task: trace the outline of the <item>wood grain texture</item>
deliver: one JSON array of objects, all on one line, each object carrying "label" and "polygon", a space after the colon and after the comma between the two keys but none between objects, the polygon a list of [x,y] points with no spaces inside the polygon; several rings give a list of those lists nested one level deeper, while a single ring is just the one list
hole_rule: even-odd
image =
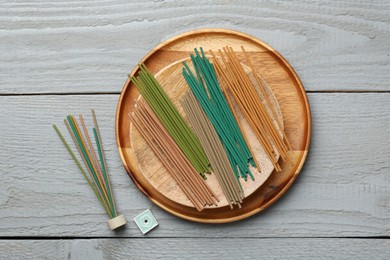
[{"label": "wood grain texture", "polygon": [[225,259],[307,259],[388,259],[390,252],[390,241],[381,239],[375,240],[371,239],[307,239],[303,238],[295,239],[273,239],[233,238],[229,239],[221,238],[216,239],[210,238],[186,239],[138,239],[133,238],[127,239],[55,240],[40,240],[32,241],[20,240],[12,241],[6,240],[0,241],[0,251],[7,251],[1,256],[5,259],[92,259],[96,260],[105,259],[214,259],[220,258]]},{"label": "wood grain texture", "polygon": [[[390,236],[390,163],[388,159],[390,155],[388,123],[390,119],[390,93],[353,94],[331,93],[309,94],[313,120],[313,141],[304,169],[290,190],[272,207],[260,214],[240,222],[222,225],[206,225],[187,222],[171,215],[152,205],[133,184],[122,167],[115,144],[114,127],[115,110],[118,95],[28,96],[0,97],[1,124],[0,129],[0,171],[2,175],[0,194],[0,237],[23,236],[56,236],[95,237],[99,236],[142,237],[131,218],[150,207],[161,225],[147,237],[282,237]],[[127,228],[116,233],[110,232],[106,223],[108,218],[50,125],[56,122],[65,131],[62,120],[67,113],[88,115],[90,108],[95,108],[99,122],[119,212],[124,213],[129,221]]]},{"label": "wood grain texture", "polygon": [[390,79],[389,68],[390,55],[388,46],[390,45],[390,4],[384,0],[366,1],[320,1],[227,1],[223,0],[207,1],[136,1],[114,0],[86,1],[8,1],[2,0],[0,6],[0,93],[49,93],[82,92],[86,93],[111,92],[119,93],[126,79],[126,75],[146,53],[162,41],[183,32],[200,28],[229,28],[248,33],[268,43],[282,54],[291,64],[301,78],[307,90],[316,91],[330,90],[361,91],[388,91]]}]

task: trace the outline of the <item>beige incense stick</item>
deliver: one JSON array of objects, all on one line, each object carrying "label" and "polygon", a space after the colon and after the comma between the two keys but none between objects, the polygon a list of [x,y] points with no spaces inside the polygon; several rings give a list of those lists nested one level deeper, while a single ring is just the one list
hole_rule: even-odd
[{"label": "beige incense stick", "polygon": [[240,185],[234,175],[233,169],[231,168],[229,160],[225,152],[222,144],[212,124],[204,112],[202,108],[191,91],[187,91],[182,100],[182,104],[188,119],[200,141],[205,152],[210,161],[211,165],[223,192],[231,208],[235,204],[241,207],[242,200],[244,196]]}]

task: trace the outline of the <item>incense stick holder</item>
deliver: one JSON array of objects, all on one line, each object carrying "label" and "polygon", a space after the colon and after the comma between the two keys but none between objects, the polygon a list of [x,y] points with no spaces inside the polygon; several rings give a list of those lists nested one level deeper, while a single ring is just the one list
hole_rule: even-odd
[{"label": "incense stick holder", "polygon": [[122,214],[106,222],[108,223],[110,229],[113,230],[114,230],[125,225],[127,222],[125,216]]}]

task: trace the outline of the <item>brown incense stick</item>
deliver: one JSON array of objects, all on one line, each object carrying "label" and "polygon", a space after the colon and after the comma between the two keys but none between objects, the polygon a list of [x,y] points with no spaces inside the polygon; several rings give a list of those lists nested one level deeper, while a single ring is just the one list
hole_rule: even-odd
[{"label": "brown incense stick", "polygon": [[133,112],[130,116],[131,120],[140,133],[177,183],[181,189],[198,211],[201,211],[207,205],[217,205],[218,200],[217,200],[216,196],[200,176],[196,170],[188,160],[149,106],[144,101],[139,101]]},{"label": "brown incense stick", "polygon": [[[106,211],[110,218],[108,224],[111,230],[115,229],[126,224],[126,220],[124,215],[118,215],[115,207],[113,195],[109,183],[109,178],[106,165],[103,162],[103,150],[96,128],[93,129],[98,152],[100,159],[100,164],[89,135],[82,115],[79,116],[81,127],[78,124],[74,116],[70,115],[64,121],[65,125],[87,169],[88,175],[71,149],[58,128],[54,124],[53,126],[58,135],[83,175],[94,192],[96,196]],[[96,126],[96,118],[94,118],[95,124]]]}]

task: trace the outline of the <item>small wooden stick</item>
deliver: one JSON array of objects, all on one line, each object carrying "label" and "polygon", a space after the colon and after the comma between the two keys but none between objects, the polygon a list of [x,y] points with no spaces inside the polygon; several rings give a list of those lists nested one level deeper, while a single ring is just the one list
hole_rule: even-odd
[{"label": "small wooden stick", "polygon": [[[102,140],[95,112],[93,109],[91,111],[94,124],[97,134],[98,143],[100,143],[96,145],[99,145],[101,153],[103,167],[106,174],[108,174],[107,164],[106,161],[103,146]],[[114,212],[117,212],[116,209],[115,201],[113,197],[111,185],[110,180],[107,175],[108,191],[109,195],[112,199],[112,202],[114,210]]]}]

